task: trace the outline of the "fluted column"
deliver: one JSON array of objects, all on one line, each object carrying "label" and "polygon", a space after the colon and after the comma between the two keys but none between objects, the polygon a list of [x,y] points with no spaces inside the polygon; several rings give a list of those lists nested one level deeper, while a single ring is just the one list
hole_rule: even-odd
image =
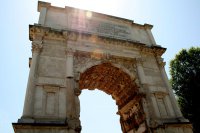
[{"label": "fluted column", "polygon": [[146,82],[144,71],[142,65],[142,59],[139,58],[135,60],[138,62],[136,63],[137,67],[137,71],[140,82],[142,85],[147,83]]},{"label": "fluted column", "polygon": [[157,102],[155,95],[156,94],[151,94],[151,98],[153,107],[154,109],[154,113],[155,117],[158,117],[156,118],[160,117],[160,114]]},{"label": "fluted column", "polygon": [[69,48],[65,50],[66,54],[66,89],[67,93],[66,91],[67,107],[67,116],[68,118],[72,117],[70,118],[74,117],[74,111],[75,113],[74,108],[75,104],[74,95],[74,81],[73,76],[74,78],[73,69],[73,50]]},{"label": "fluted column", "polygon": [[66,50],[66,77],[69,78],[73,78],[74,77],[73,66],[73,56],[74,52],[73,49],[69,48],[67,49]]},{"label": "fluted column", "polygon": [[32,44],[32,58],[29,74],[27,87],[26,92],[24,107],[22,118],[31,118],[33,115],[33,106],[34,98],[35,82],[35,76],[37,75],[35,75],[38,63],[38,57],[40,53],[40,52],[42,49],[42,41],[33,41]]},{"label": "fluted column", "polygon": [[173,93],[171,86],[169,83],[169,82],[166,72],[164,68],[165,64],[166,63],[162,61],[164,60],[160,57],[157,57],[157,62],[158,60],[159,67],[161,74],[163,80],[169,93],[169,96],[171,100],[171,103],[173,107],[176,117],[183,117],[181,112],[178,106],[178,104]]},{"label": "fluted column", "polygon": [[74,77],[74,73],[73,69],[74,69],[73,63],[74,53],[73,49],[69,48],[67,49],[66,50],[66,90],[67,108],[67,120],[69,128],[70,133],[75,133],[80,131],[81,129],[79,117],[80,115],[80,102],[78,96],[79,95],[77,89],[77,83],[75,81]]}]

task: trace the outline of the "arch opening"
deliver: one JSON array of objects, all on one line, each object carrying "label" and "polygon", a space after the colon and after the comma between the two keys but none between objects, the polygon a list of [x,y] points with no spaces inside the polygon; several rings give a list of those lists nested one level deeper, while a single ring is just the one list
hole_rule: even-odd
[{"label": "arch opening", "polygon": [[101,63],[103,64],[96,65],[89,68],[87,70],[80,74],[79,84],[79,88],[82,90],[86,89],[91,90],[97,89],[102,91],[109,95],[111,95],[114,100],[116,101],[116,105],[118,106],[118,110],[117,114],[121,115],[120,116],[120,122],[123,133],[127,133],[131,130],[135,131],[139,130],[141,124],[145,125],[145,117],[141,101],[143,95],[139,93],[139,89],[136,83],[135,84],[135,79],[131,79],[131,77],[121,69],[114,66],[110,63]]},{"label": "arch opening", "polygon": [[124,72],[120,69],[114,66],[110,63],[102,63],[104,64],[97,65],[90,68],[80,75],[79,86],[81,90],[86,89],[93,90],[96,88],[103,91],[109,95],[111,95],[114,100],[115,98],[117,104],[119,108],[123,107],[129,100],[138,94],[138,88],[135,82],[134,83],[134,78],[132,81],[128,74]]},{"label": "arch opening", "polygon": [[82,129],[81,133],[107,133],[108,131],[108,129],[112,129],[112,132],[117,133],[121,133],[121,129],[119,121],[120,120],[120,116],[118,115],[116,115],[117,109],[118,110],[114,100],[109,96],[103,92],[97,89],[93,90],[95,91],[87,90],[82,91],[81,95],[80,96],[81,106],[81,110],[80,117],[82,125]]}]

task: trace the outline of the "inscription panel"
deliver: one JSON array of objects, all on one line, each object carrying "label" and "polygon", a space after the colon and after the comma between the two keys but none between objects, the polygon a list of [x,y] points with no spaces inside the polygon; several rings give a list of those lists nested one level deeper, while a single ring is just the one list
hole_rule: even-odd
[{"label": "inscription panel", "polygon": [[86,32],[93,33],[103,36],[111,37],[115,38],[124,39],[132,40],[131,36],[131,32],[130,27],[125,25],[114,23],[107,21],[95,18],[87,18],[87,17],[83,15],[84,16],[77,16],[69,15],[68,24],[69,24],[69,28],[75,30]]}]

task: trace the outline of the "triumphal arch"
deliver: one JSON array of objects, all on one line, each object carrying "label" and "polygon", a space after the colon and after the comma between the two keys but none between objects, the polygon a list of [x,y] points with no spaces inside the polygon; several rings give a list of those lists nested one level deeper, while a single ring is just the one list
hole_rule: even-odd
[{"label": "triumphal arch", "polygon": [[23,114],[17,123],[13,123],[15,133],[81,133],[80,108],[79,96],[84,89],[94,90],[98,89],[111,96],[115,100],[118,107],[118,114],[120,118],[121,129],[123,133],[192,133],[192,129],[191,125],[182,115],[172,91],[164,68],[165,64],[161,56],[167,49],[157,45],[151,32],[153,26],[148,24],[141,25],[126,19],[69,7],[62,8],[53,6],[49,3],[43,2],[38,2],[38,12],[40,12],[39,23],[29,26],[29,38],[32,42],[32,57],[29,61],[30,71],[28,81]]}]

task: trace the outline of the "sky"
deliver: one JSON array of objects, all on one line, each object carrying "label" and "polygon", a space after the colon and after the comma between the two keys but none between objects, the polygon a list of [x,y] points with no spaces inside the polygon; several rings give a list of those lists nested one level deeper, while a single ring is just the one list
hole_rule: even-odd
[{"label": "sky", "polygon": [[[163,56],[163,57],[166,62],[165,68],[169,77],[169,63],[181,49],[185,48],[187,49],[193,46],[200,46],[200,0],[166,0],[164,1],[158,0],[82,0],[43,0],[52,3],[52,5],[61,7],[70,6],[93,11],[128,19],[132,20],[136,23],[142,24],[146,23],[154,25],[152,31],[157,44],[168,49]],[[38,22],[39,14],[37,11],[37,0],[7,0],[1,1],[0,16],[1,19],[0,24],[1,33],[0,34],[0,62],[1,60],[0,71],[1,90],[0,97],[0,133],[14,133],[11,123],[16,122],[21,117],[22,113],[28,76],[29,71],[28,62],[29,57],[31,57],[31,43],[29,40],[29,35],[28,31],[29,24],[33,24]],[[114,100],[108,95],[98,90],[92,91],[84,90],[80,96],[81,106],[81,111],[82,133],[105,133],[110,132],[117,133],[121,133],[121,130],[119,122],[119,116],[116,115],[117,107]]]}]

